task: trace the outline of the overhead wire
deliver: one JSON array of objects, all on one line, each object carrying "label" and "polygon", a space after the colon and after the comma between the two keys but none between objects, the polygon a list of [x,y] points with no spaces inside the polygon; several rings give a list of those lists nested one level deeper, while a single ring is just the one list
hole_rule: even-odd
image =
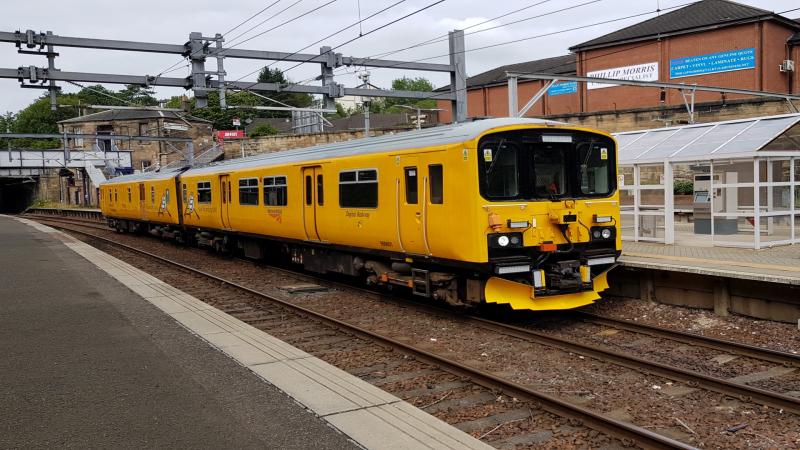
[{"label": "overhead wire", "polygon": [[[302,51],[329,38],[337,35],[357,25],[361,26],[361,23],[407,1],[408,0],[400,0],[396,2],[352,24],[338,30],[308,45],[289,54],[278,60],[276,60],[263,67],[268,68],[287,59],[292,56],[297,54]],[[233,81],[239,81],[246,77],[262,70],[264,68],[259,68],[244,75]]]},{"label": "overhead wire", "polygon": [[[331,48],[322,54],[326,54],[351,43],[355,41],[378,31],[415,15],[419,13],[444,2],[446,0],[438,0],[434,2],[416,10],[401,17],[393,20],[382,25],[367,32],[348,40]],[[317,57],[316,54],[314,57],[298,63],[291,67],[282,71],[285,73],[293,69],[311,61]]]},{"label": "overhead wire", "polygon": [[221,34],[224,36],[228,35],[228,34],[242,26],[259,15],[263,13],[282,0],[277,0],[272,3],[249,17],[232,28]]},{"label": "overhead wire", "polygon": [[[276,17],[282,14],[303,1],[304,0],[298,0],[279,11],[246,30],[238,34],[232,38],[227,41],[230,46],[236,40],[257,28]],[[266,32],[271,31],[270,29]]]}]

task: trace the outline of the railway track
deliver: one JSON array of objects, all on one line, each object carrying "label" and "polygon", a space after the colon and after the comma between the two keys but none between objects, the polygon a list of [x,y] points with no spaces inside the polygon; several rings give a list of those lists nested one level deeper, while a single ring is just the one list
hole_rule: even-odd
[{"label": "railway track", "polygon": [[[489,331],[609,362],[635,370],[657,375],[704,389],[726,394],[747,402],[754,402],[791,412],[800,414],[800,401],[796,398],[730,381],[616,352],[603,348],[552,336],[542,332],[476,317],[459,316],[458,320],[467,320],[472,325]],[[607,418],[539,391],[498,377],[486,371],[469,367],[426,350],[413,347],[396,340],[380,336],[363,328],[357,328],[356,333],[366,332],[366,336],[387,345],[403,349],[432,364],[446,368],[451,373],[479,381],[482,386],[501,390],[514,397],[529,399],[540,404],[547,410],[563,417],[570,417],[597,429],[626,440],[632,440],[644,446],[652,445],[647,440],[631,435],[634,431],[629,430],[621,434],[605,421]],[[798,356],[751,346],[637,324],[631,324],[597,316],[581,315],[583,319],[644,333],[651,333],[667,339],[708,347],[727,352],[733,352],[766,361],[787,365],[798,365]],[[413,305],[435,314],[453,316],[448,312],[422,305]],[[73,229],[75,232],[110,242],[106,239]],[[77,224],[82,227],[105,229],[88,224]],[[351,326],[338,319],[335,326]],[[229,280],[224,282],[235,284],[245,289],[250,289]],[[66,223],[70,220],[58,219],[58,223]],[[374,296],[379,295],[373,291],[365,291]],[[582,409],[580,413],[575,413],[574,407]],[[619,424],[630,425],[623,421],[615,421]],[[357,289],[348,285],[345,289]],[[52,221],[49,217],[41,219]],[[184,266],[186,270],[195,270]],[[306,275],[301,276],[316,280]],[[112,242],[118,246],[123,244]]]},{"label": "railway track", "polygon": [[[624,445],[636,445],[646,448],[690,449],[694,447],[620,420],[614,419],[575,404],[567,402],[547,394],[437,354],[294,304],[287,301],[149,252],[74,228],[64,227],[64,223],[38,218],[36,219],[59,229],[83,236],[146,258],[217,283],[223,286],[274,304],[298,314],[345,332],[399,351],[433,367],[437,367],[461,379],[467,379],[487,390],[471,396],[476,397],[487,397],[481,394],[501,392],[508,397],[512,403],[516,400],[527,400],[530,406],[568,419],[571,426],[585,426],[621,440]],[[280,313],[272,312],[265,313],[258,308],[234,298],[220,302],[221,309],[257,327],[280,323],[290,330],[294,328],[303,334],[302,339],[310,338],[319,343],[321,338],[326,338],[326,334],[311,331]],[[417,368],[417,372],[432,370]],[[515,414],[505,414],[505,417],[515,417]],[[326,339],[326,344],[337,338]],[[279,331],[278,337],[283,337]]]}]

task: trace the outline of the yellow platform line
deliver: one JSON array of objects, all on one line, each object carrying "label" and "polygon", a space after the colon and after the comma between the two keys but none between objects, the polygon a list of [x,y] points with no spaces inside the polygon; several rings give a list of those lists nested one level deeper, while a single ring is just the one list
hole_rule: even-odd
[{"label": "yellow platform line", "polygon": [[674,261],[694,262],[715,264],[717,265],[722,264],[726,266],[736,266],[750,268],[758,268],[791,272],[796,272],[800,273],[800,267],[784,266],[751,262],[729,261],[714,260],[699,258],[679,256],[674,256],[658,255],[643,253],[627,252],[623,252],[623,256]]}]

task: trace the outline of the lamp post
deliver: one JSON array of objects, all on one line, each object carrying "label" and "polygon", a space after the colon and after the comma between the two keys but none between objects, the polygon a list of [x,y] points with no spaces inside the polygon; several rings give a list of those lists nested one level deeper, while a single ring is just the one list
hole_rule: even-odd
[{"label": "lamp post", "polygon": [[416,111],[416,117],[417,129],[420,130],[421,128],[421,111],[431,111],[429,112],[437,111],[441,111],[444,109],[436,108],[421,108],[417,106],[401,105],[394,105],[396,106]]}]

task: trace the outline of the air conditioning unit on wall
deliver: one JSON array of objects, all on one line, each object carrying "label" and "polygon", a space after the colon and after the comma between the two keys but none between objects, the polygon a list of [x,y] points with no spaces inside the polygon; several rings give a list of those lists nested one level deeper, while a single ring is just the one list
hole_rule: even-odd
[{"label": "air conditioning unit on wall", "polygon": [[795,62],[792,60],[785,60],[780,64],[779,68],[781,72],[793,72],[795,69]]}]

